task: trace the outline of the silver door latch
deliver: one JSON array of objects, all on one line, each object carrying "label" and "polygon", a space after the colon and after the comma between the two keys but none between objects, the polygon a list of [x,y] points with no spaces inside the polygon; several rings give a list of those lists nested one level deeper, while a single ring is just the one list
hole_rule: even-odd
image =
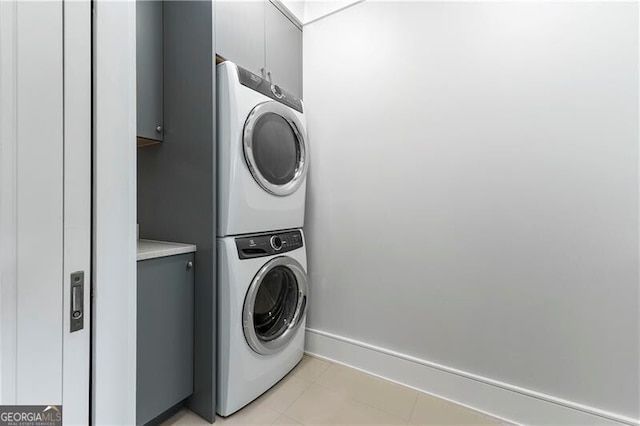
[{"label": "silver door latch", "polygon": [[83,329],[84,325],[84,271],[79,271],[71,274],[71,297],[70,320],[70,332],[74,332]]}]

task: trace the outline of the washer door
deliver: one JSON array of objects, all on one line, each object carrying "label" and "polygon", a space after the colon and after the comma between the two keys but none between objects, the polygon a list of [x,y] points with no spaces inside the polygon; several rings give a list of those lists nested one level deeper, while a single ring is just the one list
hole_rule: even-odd
[{"label": "washer door", "polygon": [[282,349],[294,336],[306,312],[306,305],[308,286],[307,276],[299,262],[289,257],[284,256],[272,259],[262,267],[254,278],[246,295],[243,311],[243,326],[245,337],[250,347],[256,352],[263,355],[272,354]]},{"label": "washer door", "polygon": [[250,113],[245,124],[243,138],[245,160],[253,177],[260,186],[271,194],[279,196],[285,196],[294,192],[301,184],[306,175],[308,162],[308,152],[305,141],[306,137],[302,123],[293,111],[289,107],[274,101],[269,101],[257,105]]}]

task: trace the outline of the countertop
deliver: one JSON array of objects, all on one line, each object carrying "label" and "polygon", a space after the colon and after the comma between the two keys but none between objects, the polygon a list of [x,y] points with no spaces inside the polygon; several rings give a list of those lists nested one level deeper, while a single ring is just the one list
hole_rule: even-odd
[{"label": "countertop", "polygon": [[195,245],[171,242],[157,241],[153,240],[139,239],[137,242],[137,261],[146,260],[156,258],[176,255],[194,252],[197,250]]}]

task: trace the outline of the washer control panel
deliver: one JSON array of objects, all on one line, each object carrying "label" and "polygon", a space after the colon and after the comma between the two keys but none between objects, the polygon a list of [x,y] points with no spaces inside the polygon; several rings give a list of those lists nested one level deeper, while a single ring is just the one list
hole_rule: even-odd
[{"label": "washer control panel", "polygon": [[239,237],[235,239],[239,257],[240,259],[259,258],[257,257],[271,256],[291,251],[303,247],[303,240],[301,230],[295,230],[293,231],[288,231]]}]

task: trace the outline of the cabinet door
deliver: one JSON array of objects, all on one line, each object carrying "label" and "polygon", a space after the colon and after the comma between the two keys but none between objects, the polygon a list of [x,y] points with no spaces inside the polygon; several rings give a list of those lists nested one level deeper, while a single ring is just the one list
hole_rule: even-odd
[{"label": "cabinet door", "polygon": [[297,97],[302,98],[302,31],[271,3],[267,1],[266,6],[266,67],[269,73],[271,81]]},{"label": "cabinet door", "polygon": [[158,0],[137,0],[136,5],[136,19],[137,85],[137,136],[157,140],[163,140],[162,128],[163,124],[163,19],[163,2]]},{"label": "cabinet door", "polygon": [[215,1],[215,33],[216,53],[226,59],[232,61],[254,73],[260,76],[265,62],[264,35],[264,21],[265,5],[264,1]]},{"label": "cabinet door", "polygon": [[194,281],[193,254],[186,254],[139,261],[137,265],[137,395],[137,424],[145,424],[193,393],[193,364],[194,308]]}]

